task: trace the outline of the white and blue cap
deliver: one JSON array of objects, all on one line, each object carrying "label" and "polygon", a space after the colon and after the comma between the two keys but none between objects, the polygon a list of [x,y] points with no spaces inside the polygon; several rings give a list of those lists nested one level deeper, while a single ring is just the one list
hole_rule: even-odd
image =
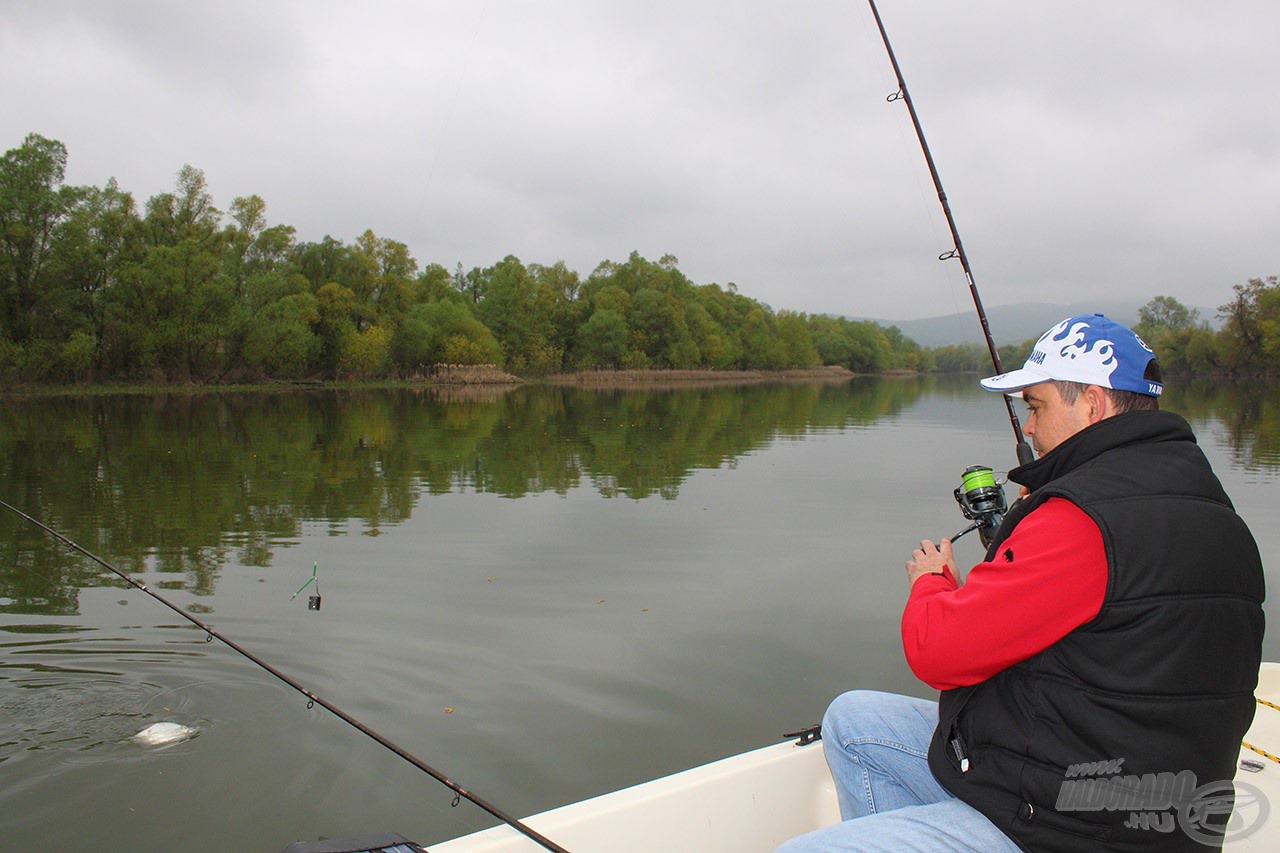
[{"label": "white and blue cap", "polygon": [[981,380],[980,384],[987,390],[1013,394],[1033,385],[1053,380],[1074,382],[1158,397],[1164,392],[1162,383],[1143,377],[1155,353],[1132,330],[1100,314],[1085,314],[1069,318],[1049,329],[1037,342],[1022,368]]}]

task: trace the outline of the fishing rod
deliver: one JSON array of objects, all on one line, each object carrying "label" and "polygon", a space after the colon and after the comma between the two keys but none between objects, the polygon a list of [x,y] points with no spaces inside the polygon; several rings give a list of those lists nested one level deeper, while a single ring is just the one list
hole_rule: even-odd
[{"label": "fishing rod", "polygon": [[[906,104],[921,148],[952,236],[954,248],[939,256],[939,260],[959,259],[978,315],[991,360],[997,374],[1005,373],[987,318],[945,191],[904,78],[874,0],[868,1],[896,76],[898,91],[887,97],[888,102],[902,100]],[[1029,464],[1033,459],[1032,449],[1025,438],[1010,395],[1003,396],[1016,442],[1016,453],[1020,465]]]},{"label": "fishing rod", "polygon": [[301,684],[192,615],[63,534],[1,499],[0,506],[41,529],[70,548],[97,563],[126,582],[130,586],[146,594],[206,633],[206,642],[216,639],[307,698],[309,708],[318,705],[349,725],[444,785],[455,794],[453,806],[464,798],[548,850],[558,853],[569,853],[565,849],[540,834],[516,818],[507,814],[394,743],[331,703],[305,688]]}]

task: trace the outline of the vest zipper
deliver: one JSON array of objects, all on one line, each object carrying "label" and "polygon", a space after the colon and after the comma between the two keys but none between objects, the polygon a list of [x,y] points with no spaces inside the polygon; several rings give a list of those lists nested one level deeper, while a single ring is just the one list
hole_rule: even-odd
[{"label": "vest zipper", "polygon": [[967,773],[970,767],[970,763],[967,753],[963,738],[959,732],[957,725],[953,723],[951,729],[951,737],[949,744],[958,761],[960,770],[962,774]]}]

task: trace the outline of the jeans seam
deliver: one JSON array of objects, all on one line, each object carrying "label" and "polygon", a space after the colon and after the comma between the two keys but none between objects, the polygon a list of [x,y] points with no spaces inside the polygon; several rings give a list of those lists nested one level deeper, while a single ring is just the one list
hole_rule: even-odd
[{"label": "jeans seam", "polygon": [[878,814],[880,810],[873,795],[872,770],[868,765],[861,760],[861,755],[850,747],[873,745],[897,751],[918,758],[927,758],[927,753],[913,749],[899,742],[871,737],[865,737],[842,742],[842,748],[846,753],[851,761],[860,769],[861,773],[865,803],[869,813]]},{"label": "jeans seam", "polygon": [[875,745],[890,748],[913,756],[919,758],[927,758],[927,751],[921,751],[899,742],[875,738],[861,738],[843,742],[841,747],[847,751],[851,746],[870,745]]}]

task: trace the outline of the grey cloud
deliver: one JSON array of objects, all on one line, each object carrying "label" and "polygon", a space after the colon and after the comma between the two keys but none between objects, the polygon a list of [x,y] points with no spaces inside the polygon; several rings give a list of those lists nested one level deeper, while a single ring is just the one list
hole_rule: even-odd
[{"label": "grey cloud", "polygon": [[[585,276],[602,259],[671,252],[694,281],[729,283],[777,308],[902,318],[953,311],[957,271],[934,259],[950,242],[903,108],[884,101],[894,84],[868,10],[856,3],[587,2],[583,0],[437,2],[180,4],[52,1],[0,4],[0,73],[12,80],[0,143],[11,148],[32,131],[62,139],[70,149],[69,181],[100,184],[113,174],[141,199],[168,189],[184,161],[204,169],[219,205],[250,192],[266,198],[269,218],[297,226],[301,239],[353,239],[366,228],[408,243],[420,261],[485,266],[512,252],[527,262],[565,261]],[[881,10],[915,97],[987,304],[1170,294],[1196,305],[1224,301],[1234,281],[1279,272],[1271,224],[1280,183],[1280,114],[1272,108],[1271,34],[1280,30],[1280,6],[1259,0],[1222,3],[987,0],[968,4],[880,1]]]}]

